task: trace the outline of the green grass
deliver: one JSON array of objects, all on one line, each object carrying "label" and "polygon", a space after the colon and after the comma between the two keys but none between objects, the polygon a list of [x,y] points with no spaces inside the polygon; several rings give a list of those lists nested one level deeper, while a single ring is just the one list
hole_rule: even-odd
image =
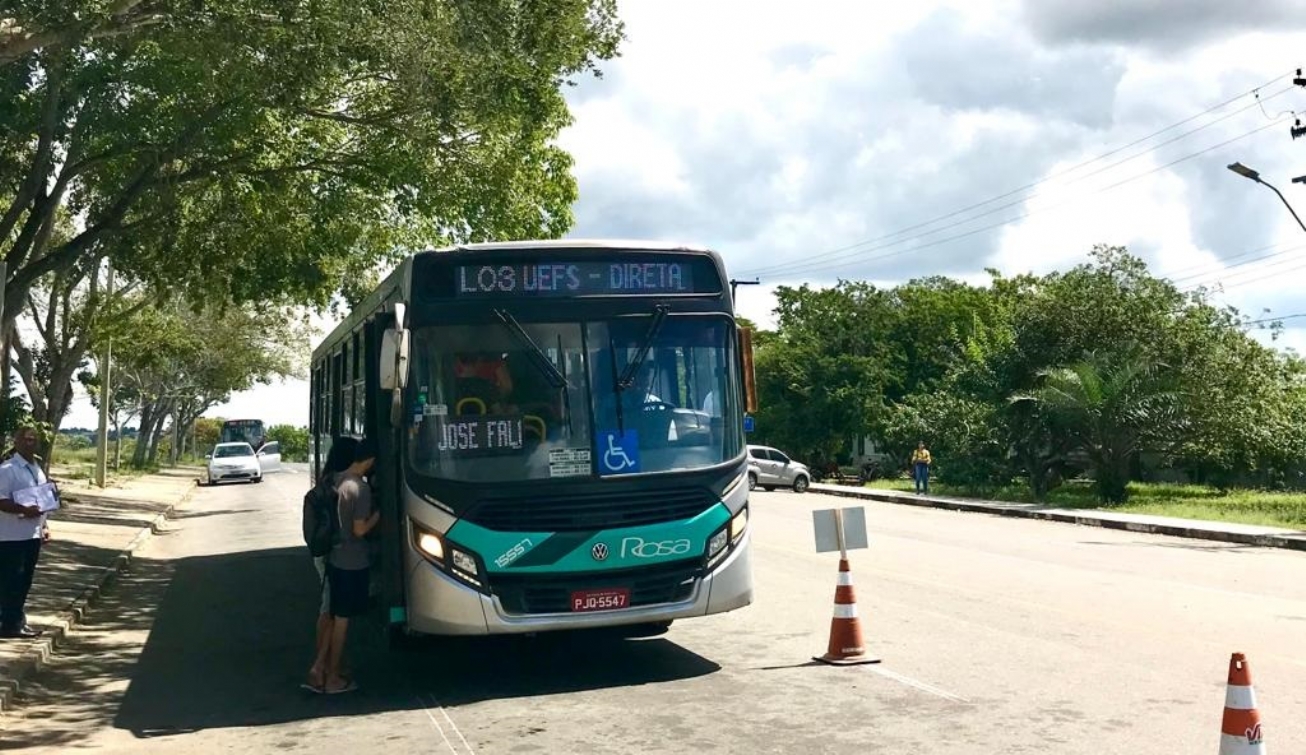
[{"label": "green grass", "polygon": [[[1082,481],[1072,481],[1052,491],[1043,503],[1050,506],[1073,509],[1104,509],[1121,512],[1301,529],[1306,529],[1306,493],[1271,492],[1258,490],[1232,490],[1225,493],[1204,486],[1154,483],[1130,483],[1129,499],[1125,504],[1107,507],[1100,504],[1090,484]],[[1028,485],[1018,484],[991,490],[978,490],[931,481],[931,493],[946,496],[1013,502],[1035,502]],[[911,492],[915,489],[911,480],[904,479],[880,480],[867,484],[872,488]]]},{"label": "green grass", "polygon": [[[97,453],[94,447],[76,449],[56,446],[53,455],[53,466],[58,469],[62,476],[71,479],[94,479],[97,458]],[[110,477],[136,477],[158,472],[162,465],[157,464],[139,468],[133,467],[130,462],[132,447],[129,443],[125,444],[122,452],[121,465],[117,471],[113,469],[113,448],[111,444],[109,451],[108,469]],[[184,457],[179,462],[179,467],[203,466],[203,461]]]}]

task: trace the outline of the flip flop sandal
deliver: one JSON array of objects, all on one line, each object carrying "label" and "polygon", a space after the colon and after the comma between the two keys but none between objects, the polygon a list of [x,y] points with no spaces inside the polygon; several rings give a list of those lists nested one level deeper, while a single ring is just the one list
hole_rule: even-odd
[{"label": "flip flop sandal", "polygon": [[308,682],[303,682],[298,686],[302,689],[318,694],[324,694],[324,687],[315,686]]},{"label": "flip flop sandal", "polygon": [[344,686],[335,690],[324,688],[325,693],[329,695],[342,694],[352,692],[359,689],[357,683],[352,680],[348,680]]}]

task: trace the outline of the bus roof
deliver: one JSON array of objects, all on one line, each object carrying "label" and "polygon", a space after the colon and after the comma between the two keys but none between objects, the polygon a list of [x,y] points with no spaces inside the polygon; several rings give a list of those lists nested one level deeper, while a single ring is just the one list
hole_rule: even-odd
[{"label": "bus roof", "polygon": [[503,251],[537,249],[553,249],[558,250],[583,248],[594,249],[665,251],[711,252],[706,246],[680,244],[660,241],[613,239],[558,239],[556,240],[536,240],[474,243],[445,247],[434,251],[438,252],[455,251]]}]

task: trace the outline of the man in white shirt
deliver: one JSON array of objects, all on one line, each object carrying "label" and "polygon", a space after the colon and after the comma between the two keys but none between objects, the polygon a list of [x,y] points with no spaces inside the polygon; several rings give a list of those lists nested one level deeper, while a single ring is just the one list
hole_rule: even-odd
[{"label": "man in white shirt", "polygon": [[715,390],[708,392],[703,402],[702,411],[713,418],[718,418],[722,416],[715,396]]},{"label": "man in white shirt", "polygon": [[16,434],[14,447],[16,454],[0,466],[0,638],[30,638],[40,634],[26,623],[25,604],[30,590],[42,543],[50,538],[45,516],[38,506],[14,503],[13,496],[15,491],[40,485],[48,481],[35,455],[40,443],[35,427],[22,427]]}]

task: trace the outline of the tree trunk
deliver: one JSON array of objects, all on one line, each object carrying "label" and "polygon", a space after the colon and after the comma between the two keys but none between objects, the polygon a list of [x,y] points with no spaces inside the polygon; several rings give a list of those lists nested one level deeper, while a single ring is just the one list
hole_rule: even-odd
[{"label": "tree trunk", "polygon": [[140,468],[145,466],[149,443],[149,439],[152,435],[154,426],[158,422],[156,405],[152,402],[147,402],[142,405],[140,414],[141,420],[139,424],[135,447],[131,462],[134,467]]},{"label": "tree trunk", "polygon": [[173,413],[173,402],[163,402],[158,409],[155,423],[150,434],[148,446],[148,464],[152,466],[157,464],[159,444],[166,428],[164,423]]},{"label": "tree trunk", "polygon": [[[9,334],[10,328],[0,327],[0,404],[7,408],[12,389],[12,367],[9,355],[10,339]],[[0,452],[8,448],[8,442],[7,433],[5,429],[9,423],[0,421]],[[0,279],[0,286],[4,286],[4,281]]]},{"label": "tree trunk", "polygon": [[1129,457],[1118,458],[1111,456],[1106,456],[1096,462],[1096,484],[1100,500],[1107,505],[1116,505],[1126,502],[1128,495],[1127,485],[1129,481]]},{"label": "tree trunk", "polygon": [[112,463],[112,467],[115,472],[119,470],[121,458],[121,446],[122,432],[121,423],[117,412],[111,410],[109,414],[109,419],[113,429],[114,441],[114,454]]}]

